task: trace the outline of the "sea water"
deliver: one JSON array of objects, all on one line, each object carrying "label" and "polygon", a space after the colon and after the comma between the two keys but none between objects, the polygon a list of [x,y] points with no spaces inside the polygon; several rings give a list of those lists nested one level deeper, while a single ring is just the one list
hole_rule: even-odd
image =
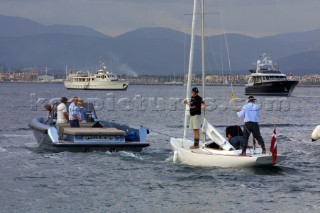
[{"label": "sea water", "polygon": [[[98,91],[66,90],[62,84],[12,83],[0,83],[1,110],[0,135],[0,163],[1,167],[0,184],[0,212],[214,212],[320,212],[320,142],[311,142],[310,136],[315,126],[319,124],[320,88],[297,87],[291,97],[257,97],[261,108],[260,130],[268,148],[275,124],[277,129],[278,153],[286,154],[288,159],[273,167],[241,168],[208,168],[194,167],[173,163],[169,137],[182,137],[183,132],[184,106],[180,103],[186,95],[184,86],[148,86],[130,85],[128,91]],[[73,153],[68,152],[54,153],[39,149],[28,123],[33,118],[47,114],[42,108],[43,103],[58,99],[62,96],[70,97],[77,96],[89,101],[95,101],[98,118],[136,126],[142,125],[150,129],[148,140],[152,145],[139,153],[122,152],[114,153],[103,152]],[[245,102],[244,87],[234,87],[237,100],[231,100],[231,86],[212,86],[206,88],[207,106],[205,116],[224,136],[226,125],[240,125],[244,122],[235,115],[234,108],[240,108]],[[192,132],[188,129],[188,137],[192,139]]]}]

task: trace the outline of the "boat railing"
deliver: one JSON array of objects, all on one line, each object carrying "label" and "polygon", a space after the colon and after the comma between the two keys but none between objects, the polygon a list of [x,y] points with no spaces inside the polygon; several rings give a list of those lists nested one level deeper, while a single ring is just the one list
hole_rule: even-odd
[{"label": "boat railing", "polygon": [[82,71],[79,71],[75,74],[78,76],[82,77],[86,77],[90,76],[90,72],[88,70],[86,73]]}]

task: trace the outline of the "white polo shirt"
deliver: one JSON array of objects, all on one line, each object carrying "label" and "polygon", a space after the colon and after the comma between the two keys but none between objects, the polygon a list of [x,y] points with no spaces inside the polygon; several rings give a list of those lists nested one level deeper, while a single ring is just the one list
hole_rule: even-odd
[{"label": "white polo shirt", "polygon": [[63,113],[66,112],[67,114],[67,108],[65,104],[64,103],[60,103],[57,107],[57,122],[55,123],[67,123],[67,121]]}]

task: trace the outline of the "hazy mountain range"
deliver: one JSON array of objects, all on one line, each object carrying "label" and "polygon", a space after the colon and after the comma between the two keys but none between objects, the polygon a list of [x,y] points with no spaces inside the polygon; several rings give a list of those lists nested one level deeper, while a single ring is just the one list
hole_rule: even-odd
[{"label": "hazy mountain range", "polygon": [[[99,58],[102,57],[110,68],[117,73],[133,75],[137,74],[176,75],[182,74],[187,70],[189,51],[190,35],[167,28],[142,28],[114,37],[108,36],[89,28],[80,26],[54,25],[43,25],[24,18],[4,16],[0,16],[0,63],[7,66],[34,67],[50,67],[48,69],[64,71],[67,64],[69,68],[94,70],[99,64]],[[258,38],[235,34],[226,34],[230,54],[231,68],[231,74],[248,74],[247,70],[256,67],[253,65],[262,53],[267,53],[279,66],[284,73],[291,73],[299,75],[319,72],[320,64],[320,29],[315,31],[290,33]],[[229,73],[224,37],[220,35],[206,38],[206,67],[207,73]],[[200,37],[196,37],[195,72],[200,71]]]}]

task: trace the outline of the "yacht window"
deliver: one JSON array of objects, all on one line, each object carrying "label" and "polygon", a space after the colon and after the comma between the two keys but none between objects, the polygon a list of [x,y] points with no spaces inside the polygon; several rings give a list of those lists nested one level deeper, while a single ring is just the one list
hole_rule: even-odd
[{"label": "yacht window", "polygon": [[255,76],[254,79],[254,83],[260,83],[262,81],[260,76]]}]

